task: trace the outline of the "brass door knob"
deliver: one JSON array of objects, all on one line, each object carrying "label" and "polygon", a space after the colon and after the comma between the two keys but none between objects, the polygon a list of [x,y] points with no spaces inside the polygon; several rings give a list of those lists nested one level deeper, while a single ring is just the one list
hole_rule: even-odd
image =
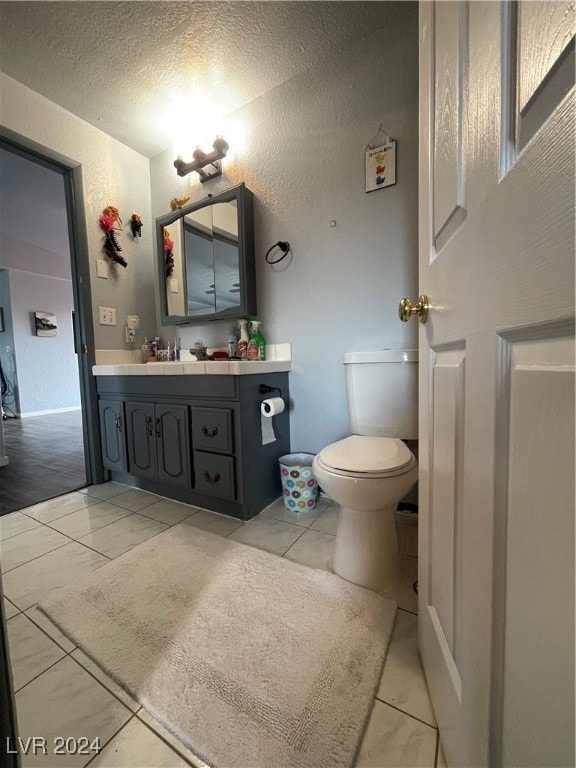
[{"label": "brass door knob", "polygon": [[420,319],[420,323],[425,323],[427,320],[429,308],[429,302],[428,297],[424,294],[420,295],[418,303],[414,304],[408,299],[404,298],[400,301],[398,310],[400,321],[407,322],[413,315],[417,315]]}]

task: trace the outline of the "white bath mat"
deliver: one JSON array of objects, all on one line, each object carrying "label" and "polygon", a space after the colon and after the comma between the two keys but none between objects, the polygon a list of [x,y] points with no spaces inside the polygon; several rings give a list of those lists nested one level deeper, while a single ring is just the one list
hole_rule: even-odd
[{"label": "white bath mat", "polygon": [[201,759],[218,768],[331,768],[351,766],[363,734],[381,672],[395,614],[396,603],[325,572],[314,570],[183,524],[154,537],[79,582],[54,593],[40,606],[86,653]]}]

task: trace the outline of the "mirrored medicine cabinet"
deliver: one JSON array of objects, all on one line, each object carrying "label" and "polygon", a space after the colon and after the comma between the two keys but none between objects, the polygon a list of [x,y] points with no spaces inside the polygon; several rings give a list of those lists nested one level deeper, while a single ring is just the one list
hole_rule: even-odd
[{"label": "mirrored medicine cabinet", "polygon": [[254,250],[253,194],[242,184],[236,187],[170,213],[156,220],[162,324],[190,324],[197,320],[237,318],[256,314],[256,296]]}]

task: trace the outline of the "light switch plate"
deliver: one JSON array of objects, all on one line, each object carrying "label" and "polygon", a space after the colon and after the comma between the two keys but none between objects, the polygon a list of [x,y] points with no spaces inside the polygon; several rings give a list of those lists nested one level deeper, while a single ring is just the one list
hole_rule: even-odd
[{"label": "light switch plate", "polygon": [[108,265],[105,261],[100,259],[96,259],[97,277],[107,279],[108,277]]},{"label": "light switch plate", "polygon": [[99,323],[102,325],[110,325],[114,326],[117,324],[116,317],[116,308],[99,307]]},{"label": "light switch plate", "polygon": [[127,318],[127,328],[131,330],[136,330],[140,328],[140,316],[128,315]]}]

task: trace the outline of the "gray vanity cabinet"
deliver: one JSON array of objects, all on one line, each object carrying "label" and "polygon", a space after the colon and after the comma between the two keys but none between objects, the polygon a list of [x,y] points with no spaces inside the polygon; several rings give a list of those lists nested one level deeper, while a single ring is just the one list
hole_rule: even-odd
[{"label": "gray vanity cabinet", "polygon": [[125,403],[128,465],[131,473],[154,480],[165,481],[188,487],[190,482],[189,426],[188,405],[173,405],[128,401]]},{"label": "gray vanity cabinet", "polygon": [[278,457],[290,452],[289,410],[274,418],[275,442],[262,445],[260,405],[265,396],[258,391],[261,384],[281,389],[285,402],[289,402],[288,373],[269,373],[260,375],[97,376],[104,467],[110,470],[111,479],[200,507],[248,520],[281,495]]},{"label": "gray vanity cabinet", "polygon": [[99,413],[103,466],[108,469],[123,472],[127,471],[127,460],[123,400],[99,400]]},{"label": "gray vanity cabinet", "polygon": [[154,428],[154,405],[150,403],[131,402],[127,400],[125,407],[127,438],[127,449],[130,471],[143,477],[156,478],[157,474],[156,463],[156,440]]},{"label": "gray vanity cabinet", "polygon": [[232,409],[228,408],[200,407],[192,407],[192,428],[194,452],[194,462],[196,477],[195,486],[200,492],[226,499],[235,500],[235,472],[233,452],[234,441],[233,428],[234,414]]}]

